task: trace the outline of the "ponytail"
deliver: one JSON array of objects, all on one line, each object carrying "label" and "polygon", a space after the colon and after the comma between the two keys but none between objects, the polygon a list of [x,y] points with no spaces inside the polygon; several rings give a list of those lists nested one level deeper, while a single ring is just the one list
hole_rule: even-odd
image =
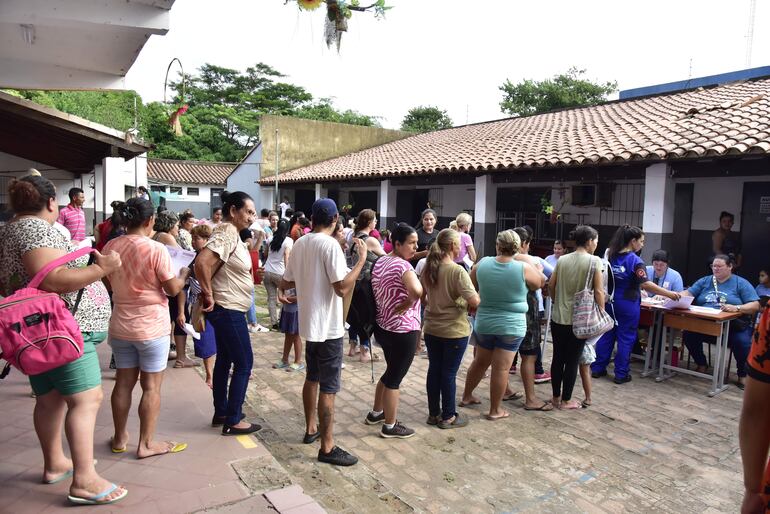
[{"label": "ponytail", "polygon": [[426,260],[425,270],[423,274],[427,286],[431,287],[436,285],[438,281],[438,271],[442,260],[447,256],[451,254],[452,247],[456,245],[459,247],[460,243],[459,233],[451,229],[442,229],[439,233],[436,239],[430,247]]}]

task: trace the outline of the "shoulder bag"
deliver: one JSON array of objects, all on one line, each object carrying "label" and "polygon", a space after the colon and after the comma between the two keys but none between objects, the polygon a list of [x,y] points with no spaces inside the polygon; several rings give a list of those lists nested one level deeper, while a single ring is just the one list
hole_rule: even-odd
[{"label": "shoulder bag", "polygon": [[[202,309],[202,304],[200,300],[200,294],[198,300],[192,305],[190,315],[190,322],[196,332],[202,333],[206,329],[205,313]],[[209,280],[213,288],[213,280],[215,276],[221,269],[224,266],[225,262],[220,260],[220,265],[212,274]],[[238,247],[238,243],[237,241],[235,247],[229,255],[228,260],[233,256]]]},{"label": "shoulder bag", "polygon": [[589,339],[602,334],[610,330],[614,327],[614,320],[602,309],[596,304],[593,287],[592,283],[596,268],[595,260],[591,257],[591,262],[585,283],[584,289],[578,292],[574,296],[573,313],[573,333],[579,339]]}]

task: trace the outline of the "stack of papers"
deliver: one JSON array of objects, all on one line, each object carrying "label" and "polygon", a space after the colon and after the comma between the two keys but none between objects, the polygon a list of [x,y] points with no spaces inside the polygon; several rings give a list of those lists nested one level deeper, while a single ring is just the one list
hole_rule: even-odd
[{"label": "stack of papers", "polygon": [[688,309],[691,305],[694,298],[691,296],[683,296],[678,300],[667,299],[663,304],[663,308],[670,309]]}]

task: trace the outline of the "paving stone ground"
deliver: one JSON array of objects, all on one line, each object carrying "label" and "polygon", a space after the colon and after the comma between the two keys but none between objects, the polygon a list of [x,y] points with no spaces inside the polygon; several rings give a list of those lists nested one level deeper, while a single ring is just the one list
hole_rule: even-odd
[{"label": "paving stone ground", "polygon": [[[301,445],[304,428],[301,394],[304,372],[287,372],[270,368],[280,356],[283,334],[254,334],[255,369],[248,395],[249,410],[262,418],[265,428],[258,436],[292,479],[329,512],[736,512],[743,496],[737,429],[742,394],[735,386],[714,398],[707,397],[708,381],[680,375],[662,384],[639,376],[641,363],[634,363],[633,382],[620,386],[605,378],[594,380],[593,406],[579,411],[525,412],[520,401],[507,404],[511,417],[493,422],[483,419],[488,398],[488,379],[476,391],[483,405],[460,409],[471,418],[468,428],[445,431],[426,425],[427,407],[425,384],[428,359],[416,358],[402,386],[399,419],[418,433],[406,441],[379,438],[378,429],[362,423],[374,397],[370,365],[346,357],[342,391],[337,395],[335,433],[338,444],[359,456],[359,464],[350,468],[337,468],[316,462],[318,444]],[[458,378],[459,395],[472,357],[469,347]],[[536,386],[540,398],[550,398],[550,383]],[[375,378],[384,371],[384,361],[375,363]],[[513,388],[520,390],[520,377],[510,376]],[[583,392],[578,380],[574,397],[582,398]],[[545,361],[550,363],[550,345]],[[263,289],[259,300],[264,304]]]}]

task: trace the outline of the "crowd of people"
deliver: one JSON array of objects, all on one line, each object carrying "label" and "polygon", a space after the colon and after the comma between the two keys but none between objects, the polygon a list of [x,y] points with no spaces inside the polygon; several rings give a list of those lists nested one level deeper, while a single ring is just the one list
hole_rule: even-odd
[{"label": "crowd of people", "polygon": [[[114,453],[126,453],[132,438],[125,425],[136,383],[141,389],[136,458],[182,452],[188,445],[178,441],[155,441],[154,432],[160,412],[163,376],[175,341],[175,368],[196,365],[186,352],[188,322],[201,333],[194,341],[194,355],[202,360],[213,403],[211,424],[227,435],[251,434],[262,428],[246,419],[242,409],[253,366],[251,334],[275,329],[285,334],[282,356],[272,368],[306,372],[302,395],[306,423],[303,443],[320,442],[318,461],[344,466],[356,464],[357,458],[334,443],[334,396],[340,391],[347,329],[348,355],[366,362],[375,358],[372,343],[380,345],[386,363],[363,422],[379,426],[383,438],[409,438],[416,432],[398,419],[399,389],[417,354],[427,353],[426,424],[442,429],[464,428],[470,419],[457,408],[482,404],[474,392],[489,371],[489,421],[509,417],[503,402],[520,399],[527,411],[574,410],[592,406],[591,379],[603,377],[613,359],[615,384],[630,382],[629,358],[637,336],[642,295],[675,299],[692,295],[695,304],[742,314],[731,323],[730,343],[737,360],[739,386],[743,387],[756,312],[770,285],[765,269],[756,288],[735,273],[733,256],[717,253],[711,261],[711,273],[685,289],[681,275],[669,267],[666,251],[656,250],[648,267],[638,255],[646,239],[639,227],[620,226],[610,241],[604,258],[594,255],[600,241],[595,228],[576,226],[568,241],[555,241],[552,254],[544,259],[530,254],[533,233],[527,226],[499,232],[494,255],[479,258],[471,237],[472,217],[461,212],[446,229],[438,229],[438,213],[427,208],[416,226],[401,222],[379,233],[376,212],[365,208],[346,225],[334,201],[322,197],[313,204],[309,218],[283,201],[279,213],[263,209],[258,215],[253,199],[243,192],[224,192],[221,206],[207,223],[200,223],[189,213],[160,212],[142,195],[112,205],[113,215],[95,229],[93,261],[84,258],[50,272],[40,288],[60,294],[69,304],[82,288],[82,306],[74,313],[85,340],[81,359],[29,379],[36,399],[35,427],[44,455],[43,480],[48,484],[71,478],[70,499],[76,503],[105,504],[124,498],[127,490],[97,475],[93,462],[95,415],[102,401],[101,372],[94,345],[109,340],[117,379],[110,399],[115,429],[109,445]],[[0,285],[4,296],[26,286],[37,271],[70,251],[85,238],[81,190],[70,190],[71,205],[59,212],[54,184],[40,176],[31,175],[10,182],[9,198],[15,217],[0,229],[4,243],[0,250]],[[615,327],[590,341],[576,336],[573,329],[574,295],[591,288],[596,306],[613,316]],[[373,332],[345,324],[346,298],[369,281],[377,314]],[[700,372],[707,366],[702,347],[709,337],[686,332],[683,338]],[[261,282],[267,293],[270,329],[257,324],[254,287]],[[542,323],[548,315],[554,348],[549,372],[543,368]],[[190,267],[173,268],[167,247],[178,247],[197,253]],[[459,404],[457,400],[457,375],[469,344],[474,348]],[[551,381],[551,398],[538,399],[534,384]],[[511,390],[510,375],[519,372],[524,393]],[[72,459],[64,455],[60,434],[65,426]],[[579,374],[585,395],[581,401],[572,397]]]}]

